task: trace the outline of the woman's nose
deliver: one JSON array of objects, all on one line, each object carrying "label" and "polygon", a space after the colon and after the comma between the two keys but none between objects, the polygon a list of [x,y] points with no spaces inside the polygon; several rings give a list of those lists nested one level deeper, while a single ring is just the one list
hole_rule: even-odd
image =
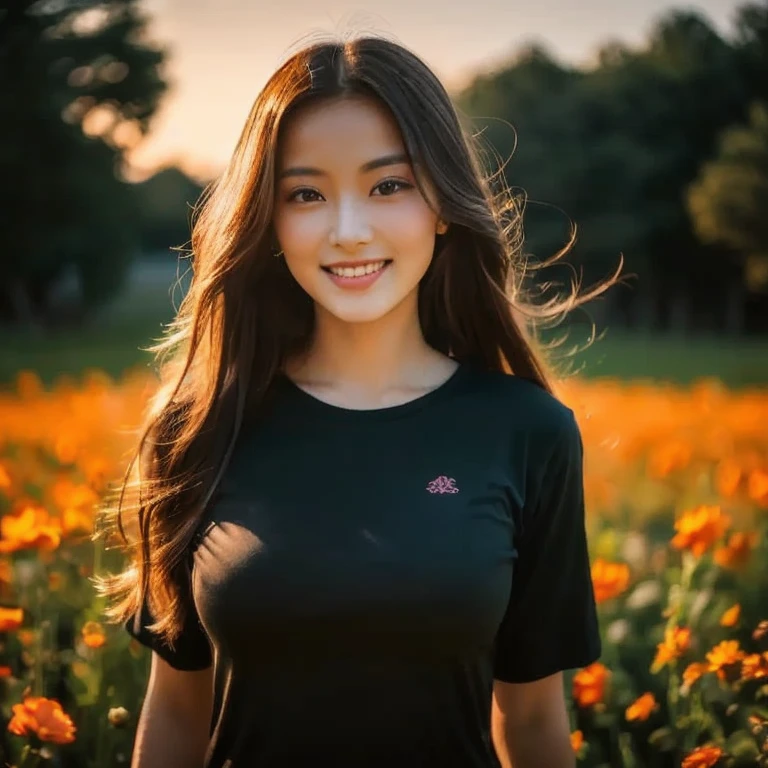
[{"label": "woman's nose", "polygon": [[330,236],[330,245],[347,249],[353,249],[362,244],[370,242],[372,235],[372,230],[365,204],[357,199],[345,198],[338,203],[335,220],[332,224]]}]

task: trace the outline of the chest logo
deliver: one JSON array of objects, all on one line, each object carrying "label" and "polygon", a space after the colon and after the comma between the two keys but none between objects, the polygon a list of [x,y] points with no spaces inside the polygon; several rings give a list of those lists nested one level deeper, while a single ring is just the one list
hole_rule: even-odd
[{"label": "chest logo", "polygon": [[459,492],[459,490],[455,485],[455,478],[449,478],[445,475],[441,475],[429,483],[426,488],[430,493],[437,494],[435,493],[443,494],[447,493],[454,494]]}]

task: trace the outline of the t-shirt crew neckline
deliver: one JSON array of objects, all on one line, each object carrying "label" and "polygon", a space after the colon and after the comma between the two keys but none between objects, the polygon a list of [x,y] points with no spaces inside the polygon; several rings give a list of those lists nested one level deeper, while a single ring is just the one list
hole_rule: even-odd
[{"label": "t-shirt crew neckline", "polygon": [[385,420],[397,418],[417,412],[449,395],[461,384],[469,372],[469,366],[461,363],[442,384],[424,394],[403,403],[371,409],[354,409],[329,403],[304,390],[284,373],[278,374],[285,388],[295,401],[310,409],[315,416],[336,419],[358,421]]}]

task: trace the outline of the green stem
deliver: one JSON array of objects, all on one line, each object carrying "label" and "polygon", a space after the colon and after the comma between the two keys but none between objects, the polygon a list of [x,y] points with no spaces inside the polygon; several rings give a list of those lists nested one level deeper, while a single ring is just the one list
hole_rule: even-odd
[{"label": "green stem", "polygon": [[41,765],[42,757],[39,751],[27,745],[23,750],[21,756],[21,761],[18,768],[37,768]]}]

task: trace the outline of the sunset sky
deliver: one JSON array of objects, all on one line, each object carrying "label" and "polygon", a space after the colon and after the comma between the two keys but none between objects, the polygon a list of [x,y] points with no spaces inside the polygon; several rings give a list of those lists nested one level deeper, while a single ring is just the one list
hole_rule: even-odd
[{"label": "sunset sky", "polygon": [[144,175],[160,165],[174,163],[199,176],[212,176],[227,162],[252,103],[273,70],[302,39],[316,32],[383,32],[399,40],[427,61],[450,89],[459,87],[476,71],[486,69],[512,55],[521,45],[535,41],[545,44],[563,61],[576,64],[588,61],[599,44],[615,38],[633,45],[640,44],[657,16],[672,7],[686,7],[702,11],[721,32],[728,34],[735,9],[744,3],[733,0],[700,0],[686,4],[657,0],[423,0],[153,0],[144,0],[144,8],[153,16],[152,36],[168,45],[173,53],[166,72],[174,86],[156,117],[152,133],[130,157],[138,175]]}]

